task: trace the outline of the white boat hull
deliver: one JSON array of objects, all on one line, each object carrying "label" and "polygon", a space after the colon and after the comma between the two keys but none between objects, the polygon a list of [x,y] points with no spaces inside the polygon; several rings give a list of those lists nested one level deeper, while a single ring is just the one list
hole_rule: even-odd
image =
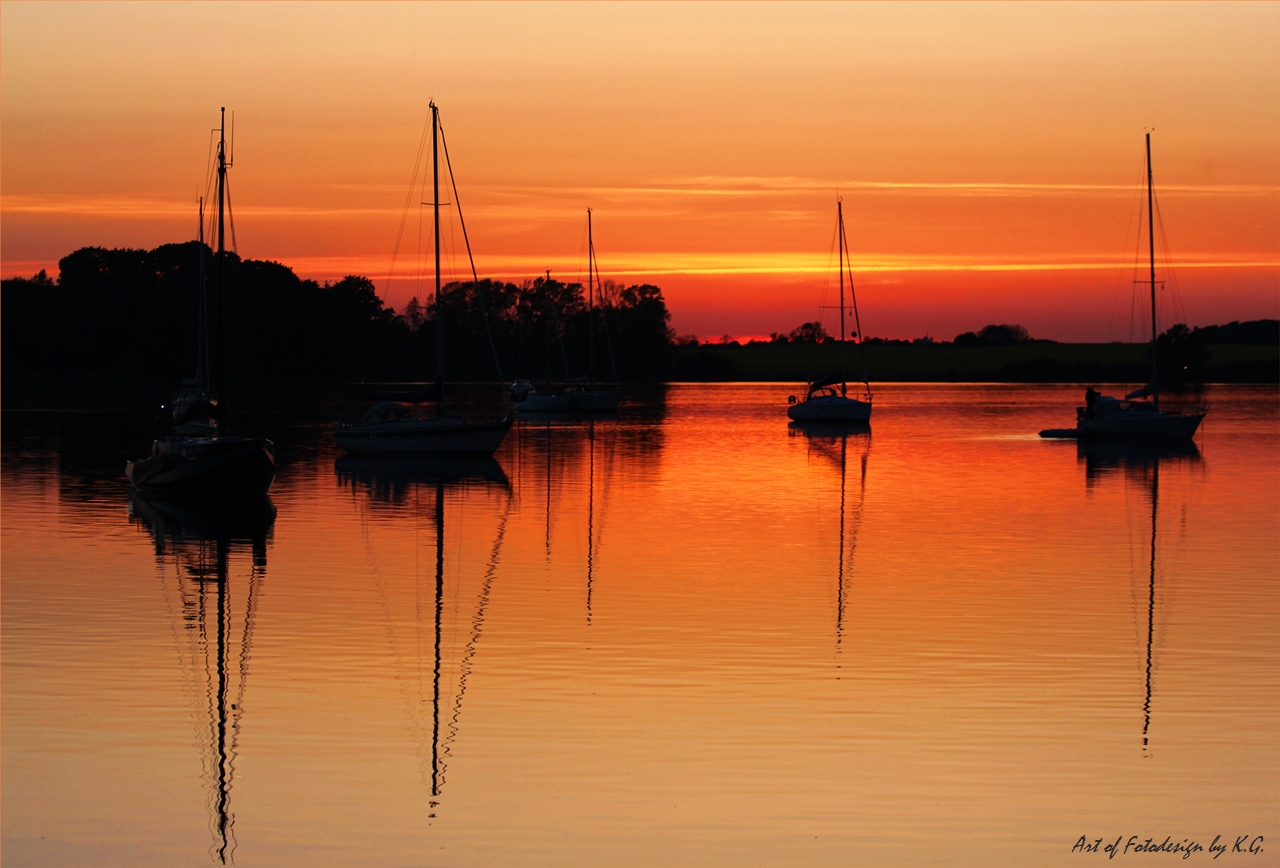
[{"label": "white boat hull", "polygon": [[839,396],[824,395],[814,397],[802,402],[791,405],[788,409],[788,416],[795,421],[806,422],[870,422],[872,403]]},{"label": "white boat hull", "polygon": [[472,424],[449,420],[433,420],[411,419],[384,423],[362,424],[338,427],[335,437],[338,447],[347,453],[364,455],[471,456],[491,456],[501,444],[511,425],[511,419],[505,419],[500,422]]}]

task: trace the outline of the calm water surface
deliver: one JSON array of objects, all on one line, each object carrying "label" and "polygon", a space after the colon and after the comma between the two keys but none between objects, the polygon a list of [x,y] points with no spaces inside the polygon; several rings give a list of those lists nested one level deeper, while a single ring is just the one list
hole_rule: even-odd
[{"label": "calm water surface", "polygon": [[785,423],[787,385],[676,386],[625,407],[618,421],[521,421],[491,463],[380,462],[338,457],[329,425],[274,422],[283,465],[269,501],[228,515],[132,499],[120,469],[147,431],[136,417],[70,413],[5,413],[3,435],[3,860],[6,865],[820,865],[1018,865],[1107,859],[1070,853],[1079,836],[1193,839],[1266,835],[1264,854],[1229,854],[1214,864],[1276,865],[1280,847],[1280,402],[1275,388],[1218,388],[1195,448],[1090,450],[1034,437],[1037,429],[1071,423],[1079,389],[1017,386],[883,386],[871,432],[797,431]]}]

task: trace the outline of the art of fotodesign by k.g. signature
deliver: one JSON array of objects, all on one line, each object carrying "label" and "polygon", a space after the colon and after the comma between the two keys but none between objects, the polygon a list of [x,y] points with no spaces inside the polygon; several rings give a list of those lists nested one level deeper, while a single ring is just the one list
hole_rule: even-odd
[{"label": "art of fotodesign by k.g. signature", "polygon": [[[1105,838],[1090,839],[1082,835],[1072,847],[1072,853],[1093,853],[1104,854],[1110,859],[1119,855],[1164,853],[1180,855],[1183,859],[1206,852],[1206,848],[1195,840],[1188,838],[1176,840],[1169,836],[1158,842],[1156,838],[1136,835],[1117,837],[1113,842],[1104,844]],[[1215,860],[1226,853],[1252,855],[1256,856],[1264,852],[1265,836],[1245,834],[1236,836],[1217,835],[1208,846],[1206,853]]]}]

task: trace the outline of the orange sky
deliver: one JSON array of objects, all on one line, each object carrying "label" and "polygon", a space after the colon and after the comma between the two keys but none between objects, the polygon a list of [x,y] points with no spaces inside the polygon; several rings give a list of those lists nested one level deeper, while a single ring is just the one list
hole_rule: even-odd
[{"label": "orange sky", "polygon": [[[440,104],[481,275],[521,278],[544,270],[573,279],[584,271],[585,208],[595,208],[597,253],[604,276],[662,285],[678,330],[707,336],[781,331],[817,316],[830,270],[836,194],[843,195],[865,330],[888,337],[950,336],[992,321],[1021,321],[1037,336],[1083,340],[1129,339],[1142,133],[1154,126],[1156,183],[1178,283],[1164,308],[1195,325],[1280,314],[1280,4],[791,5],[37,4],[0,4],[0,225],[4,275],[29,274],[82,245],[145,246],[191,238],[219,105],[236,111],[236,161],[232,181],[240,253],[278,260],[320,280],[355,271],[385,282],[428,99]],[[412,292],[418,214],[413,209],[389,301],[399,307]]]}]

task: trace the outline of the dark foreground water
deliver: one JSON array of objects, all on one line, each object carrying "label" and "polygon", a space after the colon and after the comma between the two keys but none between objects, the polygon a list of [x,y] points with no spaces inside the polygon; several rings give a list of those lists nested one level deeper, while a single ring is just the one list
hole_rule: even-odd
[{"label": "dark foreground water", "polygon": [[[132,499],[121,474],[125,453],[146,447],[139,419],[98,413],[3,414],[3,860],[5,865],[331,865],[570,866],[1103,864],[1115,839],[1196,844],[1205,852],[1117,855],[1124,864],[1276,865],[1280,847],[1280,398],[1275,388],[1220,387],[1197,445],[1151,451],[1039,441],[1036,430],[1071,423],[1077,388],[924,385],[880,388],[871,433],[789,429],[785,385],[677,386],[625,407],[619,420],[520,422],[492,462],[465,466],[338,458],[329,425],[274,420],[282,467],[269,502],[218,513]],[[1213,839],[1248,850],[1211,858]],[[1098,853],[1071,852],[1082,836]]]}]

